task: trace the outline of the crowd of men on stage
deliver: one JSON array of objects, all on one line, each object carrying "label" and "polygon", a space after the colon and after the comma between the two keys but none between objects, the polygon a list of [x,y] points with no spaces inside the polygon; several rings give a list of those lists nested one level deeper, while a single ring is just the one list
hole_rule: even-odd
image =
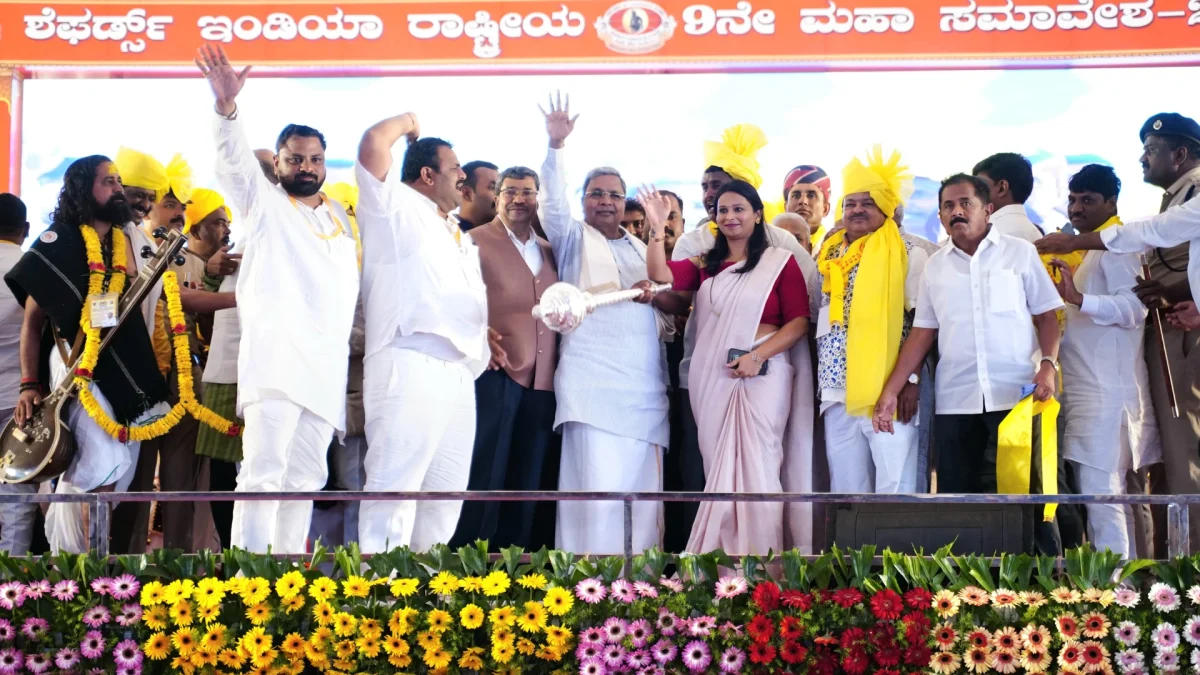
[{"label": "crowd of men on stage", "polygon": [[[613,167],[592,168],[582,183],[583,222],[573,218],[564,168],[577,117],[561,99],[544,109],[549,147],[541,170],[459,159],[449,141],[421,136],[418,116],[405,112],[367,128],[358,147],[354,186],[325,184],[325,138],[314,128],[289,124],[271,150],[256,150],[244,130],[237,98],[249,69],[234,70],[222,51],[204,47],[196,59],[214,94],[218,191],[192,188],[186,166],[125,149],[114,160],[94,155],[71,164],[49,229],[22,251],[30,227],[22,202],[0,194],[0,378],[0,417],[22,419],[67,373],[50,331],[70,347],[88,303],[88,264],[79,225],[92,226],[112,271],[112,237],[127,236],[131,275],[158,228],[186,228],[189,253],[176,270],[188,323],[196,396],[211,410],[243,425],[242,436],[227,436],[187,416],[164,436],[138,444],[113,438],[76,406],[68,420],[79,448],[73,464],[51,489],[64,493],[100,490],[273,492],[329,489],[399,491],[481,490],[704,491],[712,459],[702,451],[688,389],[698,291],[651,294],[647,254],[661,244],[670,260],[702,262],[718,242],[726,246],[724,199],[742,181],[785,204],[784,214],[756,213],[767,246],[788,250],[800,267],[808,312],[803,364],[790,363],[810,392],[794,396],[790,412],[807,438],[753,451],[783,453],[779,487],[792,492],[996,492],[997,448],[1004,421],[1024,397],[1059,399],[1059,490],[1089,494],[1200,494],[1200,319],[1193,301],[1200,262],[1189,248],[1200,223],[1200,124],[1175,112],[1153,115],[1140,130],[1143,179],[1164,190],[1160,215],[1122,224],[1116,208],[1122,184],[1111,167],[1088,164],[1071,177],[1064,234],[1041,230],[1025,214],[1034,183],[1030,162],[1014,152],[996,154],[943,182],[937,201],[947,239],[940,245],[903,231],[903,195],[881,182],[835,198],[827,171],[803,162],[774,185],[759,175],[757,129],[744,125],[707,144],[701,179],[708,218],[686,230],[679,195],[644,191],[640,202]],[[493,548],[555,546],[579,553],[614,553],[624,548],[620,502],[433,501],[342,503],[332,539],[357,542],[364,552],[486,539]],[[163,546],[192,550],[236,546],[255,551],[300,552],[330,531],[308,501],[161,503]],[[181,395],[164,298],[154,293],[122,329],[124,346],[102,353],[92,386],[109,415],[129,426],[158,420]],[[1163,523],[1150,509],[1109,505],[1059,509],[1056,522],[1036,525],[1038,549],[1049,552],[1086,541],[1129,557],[1154,554]],[[904,306],[899,342],[855,328],[852,308],[883,287],[857,273],[884,255],[884,235],[903,243],[894,301]],[[599,309],[563,337],[530,316],[546,288],[561,280],[593,293],[641,287],[638,301]],[[634,506],[634,546],[685,549],[697,505],[644,502]],[[113,552],[144,552],[152,519],[150,504],[124,503],[110,522]],[[77,504],[54,504],[43,516],[53,550],[84,550],[88,526]],[[0,505],[0,548],[19,553],[31,546],[37,506]],[[815,549],[812,511],[788,507],[782,545]],[[866,342],[890,367],[874,371],[869,407],[858,406]],[[1173,416],[1164,364],[1169,362],[1179,414]],[[750,378],[767,376],[749,344]],[[3,485],[7,492],[35,492],[37,484]],[[1161,312],[1161,343],[1151,317]],[[239,240],[225,245],[234,220]]]}]

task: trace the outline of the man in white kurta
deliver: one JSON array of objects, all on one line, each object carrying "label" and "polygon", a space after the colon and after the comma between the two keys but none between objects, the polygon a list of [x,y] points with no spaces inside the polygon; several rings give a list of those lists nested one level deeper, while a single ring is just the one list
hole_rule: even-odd
[{"label": "man in white kurta", "polygon": [[[277,186],[266,179],[247,139],[235,100],[247,74],[234,72],[223,52],[205,49],[201,65],[217,100],[214,123],[217,158],[216,175],[228,202],[242,215],[245,248],[236,288],[242,335],[238,355],[238,414],[246,421],[237,492],[317,491],[327,480],[326,453],[334,432],[343,433],[350,331],[359,287],[358,246],[344,209],[317,192],[324,178],[324,138],[311,128],[288,126],[277,143],[276,171],[281,181]],[[235,505],[231,538],[233,545],[255,552],[304,553],[312,515],[311,501],[239,501]]]},{"label": "man in white kurta", "polygon": [[[359,200],[356,216],[364,237],[363,301],[366,326],[363,397],[367,442],[365,490],[372,491],[462,491],[467,488],[475,431],[475,380],[488,364],[487,301],[476,246],[460,230],[456,220],[447,215],[459,204],[464,174],[450,144],[438,138],[420,138],[416,116],[406,113],[374,124],[363,136],[356,166]],[[364,501],[359,516],[359,544],[365,553],[379,552],[406,545],[420,551],[452,538],[461,510],[461,501]],[[401,166],[393,161],[392,146],[406,135],[410,141]]]},{"label": "man in white kurta", "polygon": [[[1127,475],[1161,460],[1161,448],[1150,400],[1147,368],[1143,355],[1143,335],[1147,310],[1133,291],[1141,267],[1136,255],[1090,250],[1074,273],[1064,266],[1058,288],[1066,304],[1066,327],[1060,349],[1063,388],[1062,403],[1065,420],[1064,458],[1073,463],[1080,494],[1125,494]],[[1085,233],[1122,227],[1115,211],[1120,183],[1110,167],[1089,164],[1069,182],[1069,217],[1077,232]],[[1133,511],[1129,506],[1088,504],[1088,539],[1097,550],[1110,549],[1128,560],[1136,556]]]},{"label": "man in white kurta", "polygon": [[[665,363],[659,331],[668,321],[647,304],[621,303],[599,309],[587,317],[577,329],[563,337],[555,380],[557,407],[554,425],[564,435],[558,488],[562,491],[657,491],[662,489],[662,454],[669,440]],[[585,223],[573,218],[567,196],[562,147],[574,124],[567,111],[555,107],[546,117],[551,146],[541,172],[543,187],[541,223],[559,264],[560,280],[593,292],[626,289],[647,278],[644,244],[620,228],[626,185],[614,169],[595,169],[584,187]],[[559,501],[555,546],[581,554],[614,554],[624,550],[622,502]],[[661,544],[662,510],[661,502],[635,502],[633,509],[633,550],[638,551]]]}]

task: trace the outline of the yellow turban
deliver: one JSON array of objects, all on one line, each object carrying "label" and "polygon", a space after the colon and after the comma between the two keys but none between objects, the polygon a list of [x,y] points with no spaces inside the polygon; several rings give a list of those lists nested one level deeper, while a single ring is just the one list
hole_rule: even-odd
[{"label": "yellow turban", "polygon": [[159,201],[169,192],[174,194],[176,198],[185,203],[190,199],[193,183],[192,171],[181,155],[176,154],[165,168],[158,160],[142,152],[123,147],[119,150],[114,162],[121,177],[123,185],[150,190],[155,193],[155,202]]},{"label": "yellow turban", "polygon": [[356,209],[358,199],[359,191],[356,185],[344,182],[340,182],[327,186],[324,190],[325,195],[330,199],[341,204],[348,213],[353,213]]},{"label": "yellow turban", "polygon": [[221,195],[215,191],[202,188],[197,188],[191,192],[191,199],[185,209],[185,224],[183,232],[188,233],[192,226],[200,222],[219,209],[225,207],[225,201]]},{"label": "yellow turban", "polygon": [[[844,194],[868,192],[886,217],[884,224],[877,230],[846,245],[844,228],[828,236],[817,257],[819,269],[823,277],[823,292],[830,294],[830,321],[834,324],[846,324],[846,410],[852,416],[869,417],[898,356],[903,325],[905,302],[904,288],[908,266],[907,249],[892,217],[897,206],[910,188],[911,175],[895,150],[885,162],[881,148],[877,144],[864,163],[855,157],[843,171]],[[844,306],[849,277],[856,267],[857,273],[850,308]]]},{"label": "yellow turban", "polygon": [[706,166],[718,166],[735,179],[743,180],[756,188],[760,187],[763,181],[759,173],[760,165],[756,157],[759,150],[769,144],[762,128],[749,124],[740,124],[723,131],[722,142],[704,141],[704,154]]}]

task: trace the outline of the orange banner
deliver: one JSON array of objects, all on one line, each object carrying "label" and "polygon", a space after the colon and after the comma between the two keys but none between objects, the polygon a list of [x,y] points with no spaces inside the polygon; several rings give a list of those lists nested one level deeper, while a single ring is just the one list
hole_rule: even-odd
[{"label": "orange banner", "polygon": [[130,3],[109,1],[37,3],[0,1],[0,57],[4,62],[26,65],[176,66],[190,63],[196,47],[203,42],[221,43],[236,62],[286,66],[423,65],[473,68],[537,64],[625,64],[814,63],[859,60],[974,59],[1007,60],[1114,56],[1193,55],[1200,61],[1200,0],[1079,1],[1069,4],[1022,4],[1022,0],[718,0],[703,5],[683,0],[464,1],[460,0],[259,3],[212,1]]}]

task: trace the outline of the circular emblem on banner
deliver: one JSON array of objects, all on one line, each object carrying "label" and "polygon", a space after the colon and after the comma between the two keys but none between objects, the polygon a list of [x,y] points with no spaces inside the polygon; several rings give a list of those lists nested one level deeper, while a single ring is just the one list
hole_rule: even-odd
[{"label": "circular emblem on banner", "polygon": [[1163,124],[1161,120],[1155,120],[1155,121],[1152,126],[1153,129],[1157,131],[1162,129]]},{"label": "circular emblem on banner", "polygon": [[57,240],[58,236],[56,232],[50,231],[45,231],[40,235],[39,239],[43,242],[48,244],[53,243]]},{"label": "circular emblem on banner", "polygon": [[610,50],[624,54],[642,54],[654,52],[663,47],[673,35],[678,22],[660,6],[647,0],[626,0],[609,8],[604,15],[596,20],[595,27],[600,38]]}]

